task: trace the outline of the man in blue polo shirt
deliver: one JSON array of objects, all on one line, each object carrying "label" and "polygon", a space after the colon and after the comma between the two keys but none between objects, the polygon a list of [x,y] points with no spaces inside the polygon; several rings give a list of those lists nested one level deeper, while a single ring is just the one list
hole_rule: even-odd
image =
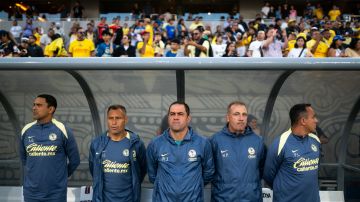
[{"label": "man in blue polo shirt", "polygon": [[65,202],[67,197],[67,180],[72,174],[80,163],[80,158],[76,142],[72,131],[62,123],[53,118],[55,112],[57,107],[57,100],[52,96],[47,94],[43,94],[37,96],[33,104],[33,117],[35,121],[26,125],[23,129],[21,134],[20,149],[20,156],[24,169],[23,193],[25,202]]},{"label": "man in blue polo shirt", "polygon": [[253,202],[262,201],[262,192],[261,181],[266,152],[262,137],[255,134],[247,124],[247,117],[248,115],[246,106],[243,102],[235,101],[228,105],[226,118],[227,120],[227,124],[223,129],[212,136],[211,140],[215,164],[215,170],[214,179],[212,183],[212,193],[211,197],[213,202],[246,201],[251,201]]},{"label": "man in blue polo shirt", "polygon": [[290,201],[295,202],[303,202],[307,201],[320,202],[318,180],[318,172],[320,153],[320,139],[315,135],[317,122],[316,114],[310,104],[298,104],[293,106],[290,110],[291,128],[280,136],[275,139],[268,152],[264,170],[264,179],[273,189],[274,196],[273,201],[276,202]]},{"label": "man in blue polo shirt", "polygon": [[214,171],[214,166],[211,147],[209,140],[195,133],[189,125],[191,119],[189,106],[186,103],[177,101],[171,104],[168,111],[168,118],[169,128],[163,132],[163,134],[157,137],[150,142],[147,149],[147,153],[148,173],[150,182],[154,183],[153,198],[153,202],[176,202],[180,201],[185,202],[189,201],[194,202],[204,202],[204,194],[203,189],[205,184],[209,183],[212,179]]},{"label": "man in blue polo shirt", "polygon": [[107,122],[108,130],[103,134],[92,141],[89,153],[89,164],[90,172],[93,177],[93,202],[113,202],[117,201],[126,202],[140,202],[141,190],[141,184],[146,174],[146,151],[143,143],[135,133],[124,128],[128,121],[125,107],[121,105],[111,105],[107,111]]}]

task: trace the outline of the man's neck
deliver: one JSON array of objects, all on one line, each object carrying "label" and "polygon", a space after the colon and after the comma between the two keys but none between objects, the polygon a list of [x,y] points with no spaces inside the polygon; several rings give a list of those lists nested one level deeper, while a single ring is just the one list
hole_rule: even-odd
[{"label": "man's neck", "polygon": [[125,131],[115,134],[108,133],[110,134],[108,134],[111,140],[116,141],[120,141],[126,137],[127,133],[128,132]]},{"label": "man's neck", "polygon": [[44,124],[48,123],[52,121],[52,117],[45,117],[47,118],[37,120],[37,122],[41,124]]},{"label": "man's neck", "polygon": [[172,138],[176,141],[182,141],[185,137],[188,131],[188,127],[187,129],[180,132],[177,132],[170,130],[170,134]]},{"label": "man's neck", "polygon": [[302,129],[303,128],[298,127],[294,126],[296,127],[292,127],[291,130],[294,135],[301,137],[303,137],[303,138],[309,134],[309,133]]}]

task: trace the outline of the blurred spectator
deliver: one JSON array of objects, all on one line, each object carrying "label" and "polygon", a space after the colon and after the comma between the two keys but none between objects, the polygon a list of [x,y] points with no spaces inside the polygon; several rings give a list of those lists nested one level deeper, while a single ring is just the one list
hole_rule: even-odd
[{"label": "blurred spectator", "polygon": [[48,45],[45,48],[44,52],[44,56],[49,57],[67,57],[67,51],[66,51],[64,42],[62,37],[58,34],[53,34],[51,37],[52,42]]},{"label": "blurred spectator", "polygon": [[70,29],[69,36],[68,34],[69,38],[69,44],[76,40],[77,36],[77,31],[80,25],[77,23],[73,23],[73,25]]},{"label": "blurred spectator", "polygon": [[214,57],[222,57],[224,55],[226,48],[226,43],[223,43],[223,36],[221,34],[217,34],[219,35],[216,35],[214,43],[213,42],[212,46]]},{"label": "blurred spectator", "polygon": [[121,41],[123,36],[123,30],[120,24],[120,17],[116,17],[113,21],[113,23],[109,26],[110,32],[111,33],[112,33],[114,38],[113,42],[116,47],[120,46],[121,45]]},{"label": "blurred spectator", "polygon": [[290,20],[295,20],[296,22],[297,18],[297,11],[294,6],[295,5],[292,5],[290,6],[289,17]]},{"label": "blurred spectator", "polygon": [[336,5],[333,5],[332,10],[330,10],[328,14],[330,18],[331,22],[332,21],[338,20],[336,19],[341,15],[341,11],[339,9]]},{"label": "blurred spectator", "polygon": [[19,51],[19,50],[15,41],[12,36],[9,32],[4,30],[0,30],[0,57],[14,57],[18,55]]},{"label": "blurred spectator", "polygon": [[156,33],[155,36],[155,38],[153,44],[154,52],[156,57],[160,57],[164,56],[165,45],[163,41],[162,40],[162,35],[160,33]]},{"label": "blurred spectator", "polygon": [[176,38],[176,28],[174,23],[174,19],[170,19],[168,24],[165,28],[166,37],[168,40],[172,40]]},{"label": "blurred spectator", "polygon": [[228,43],[226,47],[225,52],[222,57],[238,57],[237,50],[236,52],[236,47],[234,42],[230,42],[232,43]]},{"label": "blurred spectator", "polygon": [[282,19],[283,18],[282,15],[282,8],[280,4],[275,11],[275,18],[278,19]]},{"label": "blurred spectator", "polygon": [[94,25],[91,23],[87,23],[87,28],[85,32],[86,34],[86,38],[90,40],[95,44],[97,44],[97,40],[98,38],[97,34],[99,34],[95,31],[94,30]]},{"label": "blurred spectator", "polygon": [[233,19],[231,17],[227,17],[225,22],[224,23],[223,28],[225,29],[229,27],[230,25],[231,27],[232,21]]},{"label": "blurred spectator", "polygon": [[360,57],[360,40],[357,38],[353,38],[348,48],[345,49],[345,55],[348,57]]},{"label": "blurred spectator", "polygon": [[262,45],[263,44],[265,37],[265,32],[261,30],[262,31],[258,31],[256,40],[250,43],[250,45],[247,54],[248,57],[265,57],[263,56]]},{"label": "blurred spectator", "polygon": [[285,50],[288,44],[288,40],[287,37],[286,32],[287,31],[283,30],[282,36],[284,40],[283,42],[278,39],[277,34],[277,30],[273,29],[274,28],[269,28],[266,34],[267,39],[262,43],[263,57],[282,57],[282,51]]},{"label": "blurred spectator", "polygon": [[52,41],[52,39],[51,39],[54,34],[54,30],[50,28],[48,31],[48,33],[41,36],[40,41],[40,45],[43,50],[44,50],[47,45],[49,45]]},{"label": "blurred spectator", "polygon": [[27,37],[33,34],[33,31],[35,28],[33,25],[32,19],[28,18],[26,21],[26,23],[23,28],[23,32],[22,37]]},{"label": "blurred spectator", "polygon": [[261,13],[263,18],[268,18],[268,16],[270,9],[270,4],[267,0],[264,5],[261,9]]},{"label": "blurred spectator", "polygon": [[275,8],[273,5],[270,5],[270,9],[268,14],[268,18],[273,19],[277,18],[276,17],[276,13]]},{"label": "blurred spectator", "polygon": [[298,38],[297,36],[296,42],[294,48],[290,50],[287,57],[291,58],[308,57],[309,57],[309,54],[307,53],[306,44],[306,38],[303,37],[305,36],[299,36]]},{"label": "blurred spectator", "polygon": [[107,23],[106,22],[107,18],[105,17],[101,17],[100,21],[97,26],[98,34],[97,32],[98,36],[98,43],[101,43],[103,41],[102,38],[102,32],[107,29],[109,29],[109,27]]},{"label": "blurred spectator", "polygon": [[19,46],[18,45],[19,51],[19,57],[29,57],[28,50],[28,46],[29,38],[25,37],[22,37],[21,40],[21,42]]},{"label": "blurred spectator", "polygon": [[122,42],[122,44],[114,50],[113,56],[116,57],[136,57],[136,51],[135,47],[130,44],[130,40],[128,35],[123,35]]},{"label": "blurred spectator", "polygon": [[288,18],[290,13],[289,12],[288,4],[286,2],[284,5],[283,3],[282,12],[281,10],[282,16],[282,18]]},{"label": "blurred spectator", "polygon": [[321,3],[318,3],[316,8],[315,11],[315,15],[319,21],[320,20],[323,19],[324,15],[324,13],[323,9],[321,5]]},{"label": "blurred spectator", "polygon": [[34,35],[30,35],[29,38],[28,44],[29,43],[28,49],[28,53],[30,57],[42,57],[44,56],[43,51],[43,50],[40,46],[36,44],[36,39]]},{"label": "blurred spectator", "polygon": [[345,47],[343,45],[343,41],[344,43],[345,39],[344,37],[340,35],[336,35],[333,39],[333,41],[328,51],[328,57],[346,57],[345,52]]},{"label": "blurred spectator", "polygon": [[260,135],[260,128],[258,126],[257,118],[253,115],[252,114],[248,114],[247,122],[249,127],[250,127],[255,134]]},{"label": "blurred spectator", "polygon": [[183,18],[180,18],[177,25],[178,36],[180,39],[180,37],[182,38],[186,36],[188,36],[188,30],[185,24],[185,22]]},{"label": "blurred spectator", "polygon": [[68,50],[70,58],[71,57],[91,57],[95,55],[95,50],[94,43],[90,40],[85,37],[85,30],[81,27],[79,27],[77,31],[77,39],[70,43],[69,50]]},{"label": "blurred spectator", "polygon": [[52,22],[50,27],[55,31],[53,32],[59,34],[63,37],[65,34],[63,28],[61,26],[60,22]]},{"label": "blurred spectator", "polygon": [[247,22],[244,22],[243,16],[240,15],[239,17],[239,21],[238,24],[239,28],[242,32],[243,33],[247,31],[249,30],[247,29],[249,29],[247,24],[245,23]]},{"label": "blurred spectator", "polygon": [[328,47],[330,47],[331,44],[333,40],[333,37],[331,37],[331,34],[329,29],[324,29],[321,33],[323,37],[323,41],[325,42]]},{"label": "blurred spectator", "polygon": [[313,28],[312,29],[312,39],[306,43],[306,46],[313,56],[313,57],[318,58],[327,57],[328,47],[328,45],[323,41],[323,37],[322,35],[316,27],[315,27]]},{"label": "blurred spectator", "polygon": [[123,35],[129,35],[129,31],[130,29],[128,25],[128,23],[124,23],[122,28],[123,32]]},{"label": "blurred spectator", "polygon": [[210,42],[206,39],[202,37],[203,29],[203,27],[197,27],[192,33],[193,40],[190,39],[185,41],[184,44],[185,44],[184,53],[185,56],[194,57],[207,57],[212,56],[212,51]]},{"label": "blurred spectator", "polygon": [[235,39],[236,39],[235,44],[237,55],[237,57],[241,57],[245,56],[246,52],[246,45],[245,47],[246,41],[245,43],[247,36],[247,35],[245,32],[243,36],[240,32],[238,32]]},{"label": "blurred spectator", "polygon": [[168,57],[182,57],[184,56],[183,51],[178,50],[180,49],[180,40],[178,39],[173,39],[171,42],[170,49],[171,50],[167,51],[165,56]]},{"label": "blurred spectator", "polygon": [[[296,43],[297,37],[295,34],[296,33],[290,33],[288,36],[288,45],[286,51],[288,53],[294,48]],[[306,35],[304,34],[298,34],[301,35],[305,35],[306,38]]]},{"label": "blurred spectator", "polygon": [[196,16],[193,22],[189,27],[189,31],[192,32],[198,27],[200,27],[198,26],[204,27],[203,23],[200,21],[200,17],[197,16],[197,18]]},{"label": "blurred spectator", "polygon": [[[299,33],[299,30],[296,24],[296,20],[290,19],[292,20],[289,20],[287,24],[288,24],[287,28],[285,28],[286,32],[286,35],[289,35],[291,33],[297,33],[295,34]],[[282,28],[281,30],[277,30],[277,34],[279,34],[279,36],[277,36],[281,39],[283,39],[283,35],[280,35],[281,33]]]},{"label": "blurred spectator", "polygon": [[14,20],[11,29],[10,27],[10,31],[14,38],[17,43],[21,42],[20,41],[20,39],[22,35],[22,27],[19,25],[18,24],[17,20]]},{"label": "blurred spectator", "polygon": [[152,24],[151,26],[151,21],[149,17],[145,17],[147,18],[144,18],[144,23],[145,31],[149,33],[149,39],[148,43],[151,45],[152,45],[154,37],[154,32]]},{"label": "blurred spectator", "polygon": [[141,57],[154,57],[155,55],[155,51],[151,44],[149,44],[150,33],[144,30],[144,31],[141,32],[142,41],[140,42],[138,42],[137,46],[136,50],[137,49],[140,56]]},{"label": "blurred spectator", "polygon": [[133,34],[133,40],[135,40],[135,43],[131,45],[137,45],[135,44],[139,41],[142,41],[141,33],[144,31],[145,31],[144,22],[144,20],[137,20],[137,22],[135,22],[134,27],[134,31],[132,32]]},{"label": "blurred spectator", "polygon": [[80,1],[76,1],[74,6],[73,9],[73,17],[76,18],[83,18],[83,14],[84,8],[80,3]]},{"label": "blurred spectator", "polygon": [[96,56],[99,57],[112,57],[113,52],[115,48],[115,44],[113,44],[113,39],[114,41],[113,35],[107,30],[106,30],[102,32],[102,37],[104,41],[103,43],[98,44],[96,51]]},{"label": "blurred spectator", "polygon": [[33,31],[33,35],[34,35],[36,39],[36,43],[39,47],[40,45],[40,40],[43,32],[41,27],[35,27],[35,29]]}]

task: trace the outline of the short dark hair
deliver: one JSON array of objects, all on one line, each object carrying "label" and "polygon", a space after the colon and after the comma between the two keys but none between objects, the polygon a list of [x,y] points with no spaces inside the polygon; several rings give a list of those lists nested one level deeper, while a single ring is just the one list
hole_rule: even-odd
[{"label": "short dark hair", "polygon": [[51,95],[47,94],[41,94],[36,97],[40,98],[44,98],[48,106],[48,107],[52,107],[51,106],[55,108],[54,112],[52,113],[54,114],[56,110],[57,106],[57,101],[55,97]]},{"label": "short dark hair", "polygon": [[187,115],[190,115],[190,109],[188,105],[189,104],[184,103],[186,102],[180,101],[176,101],[172,103],[171,103],[168,109],[168,115],[170,113],[170,109],[173,105],[177,104],[182,105],[185,107],[185,112],[186,110]]},{"label": "short dark hair", "polygon": [[106,31],[105,29],[102,33],[102,36],[109,35],[109,36],[113,36],[112,32],[111,34],[110,31],[106,29]]},{"label": "short dark hair", "polygon": [[291,126],[294,126],[300,119],[301,118],[307,115],[307,107],[311,107],[311,104],[305,103],[301,103],[303,104],[297,104],[293,106],[290,110],[289,114],[291,122]]},{"label": "short dark hair", "polygon": [[170,43],[173,43],[180,44],[180,40],[178,39],[174,39],[170,41],[172,42]]},{"label": "short dark hair", "polygon": [[107,111],[107,115],[108,114],[110,110],[115,110],[120,109],[126,116],[127,112],[126,109],[123,105],[117,104],[116,105],[112,105],[108,107]]},{"label": "short dark hair", "polygon": [[229,113],[232,106],[235,105],[241,105],[246,107],[246,104],[244,102],[240,101],[234,101],[230,103],[227,107],[227,113]]}]

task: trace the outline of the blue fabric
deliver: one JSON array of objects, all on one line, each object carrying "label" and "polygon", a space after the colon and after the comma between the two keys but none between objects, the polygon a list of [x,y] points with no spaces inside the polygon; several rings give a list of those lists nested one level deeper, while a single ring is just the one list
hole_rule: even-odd
[{"label": "blue fabric", "polygon": [[103,153],[103,158],[102,162],[104,175],[104,187],[103,192],[104,202],[113,202],[117,201],[128,202],[132,202],[132,180],[130,164],[129,152],[130,144],[130,139],[125,138],[120,141],[114,141],[110,140],[108,144]]},{"label": "blue fabric", "polygon": [[[110,44],[102,43],[98,45],[96,51],[96,56],[99,57],[112,57],[112,54],[110,52]],[[115,46],[113,43],[113,50],[115,50]]]},{"label": "blue fabric", "polygon": [[154,183],[153,198],[153,202],[162,202],[183,201],[200,202],[204,201],[203,194],[203,189],[205,184],[209,183],[212,179],[214,171],[214,165],[211,147],[209,140],[197,134],[189,126],[189,131],[179,146],[176,144],[174,139],[170,135],[168,129],[161,135],[152,140],[148,145],[147,152],[148,173],[150,182]]},{"label": "blue fabric", "polygon": [[24,169],[23,193],[25,198],[29,200],[48,201],[63,201],[67,194],[67,181],[80,163],[80,158],[76,142],[72,132],[69,128],[65,127],[67,132],[67,138],[63,132],[52,122],[44,124],[37,123],[33,125],[25,131],[23,131],[20,144],[20,155]]},{"label": "blue fabric", "polygon": [[210,140],[212,145],[215,164],[215,170],[214,179],[212,183],[212,193],[211,197],[213,202],[244,201],[262,201],[262,192],[261,181],[264,164],[265,163],[266,151],[263,138],[255,134],[250,127],[246,127],[244,134],[235,135],[229,131],[226,125],[222,130],[212,136]]},{"label": "blue fabric", "polygon": [[165,56],[168,57],[176,57],[177,55],[177,53],[172,53],[170,49],[166,54]]},{"label": "blue fabric", "polygon": [[169,40],[175,39],[176,35],[176,30],[175,25],[167,25],[165,29],[166,29],[167,37]]},{"label": "blue fabric", "polygon": [[302,202],[309,201],[316,202],[320,202],[318,182],[318,170],[320,154],[320,143],[312,137],[307,136],[303,138],[292,134],[290,134],[284,146],[278,156],[278,152],[280,137],[277,137],[272,144],[268,152],[264,170],[264,178],[273,189],[273,202],[279,202],[283,201]]},{"label": "blue fabric", "polygon": [[[141,184],[146,174],[146,152],[144,144],[140,139],[138,135],[127,129],[126,130],[130,135],[130,146],[129,150],[130,164],[132,179],[132,200],[135,202],[140,202],[141,190]],[[90,172],[93,177],[93,202],[103,202],[103,190],[104,186],[103,181],[103,167],[102,163],[104,158],[104,152],[110,140],[110,139],[107,135],[107,131],[105,133],[93,140],[90,147],[89,156],[89,166]]]}]

